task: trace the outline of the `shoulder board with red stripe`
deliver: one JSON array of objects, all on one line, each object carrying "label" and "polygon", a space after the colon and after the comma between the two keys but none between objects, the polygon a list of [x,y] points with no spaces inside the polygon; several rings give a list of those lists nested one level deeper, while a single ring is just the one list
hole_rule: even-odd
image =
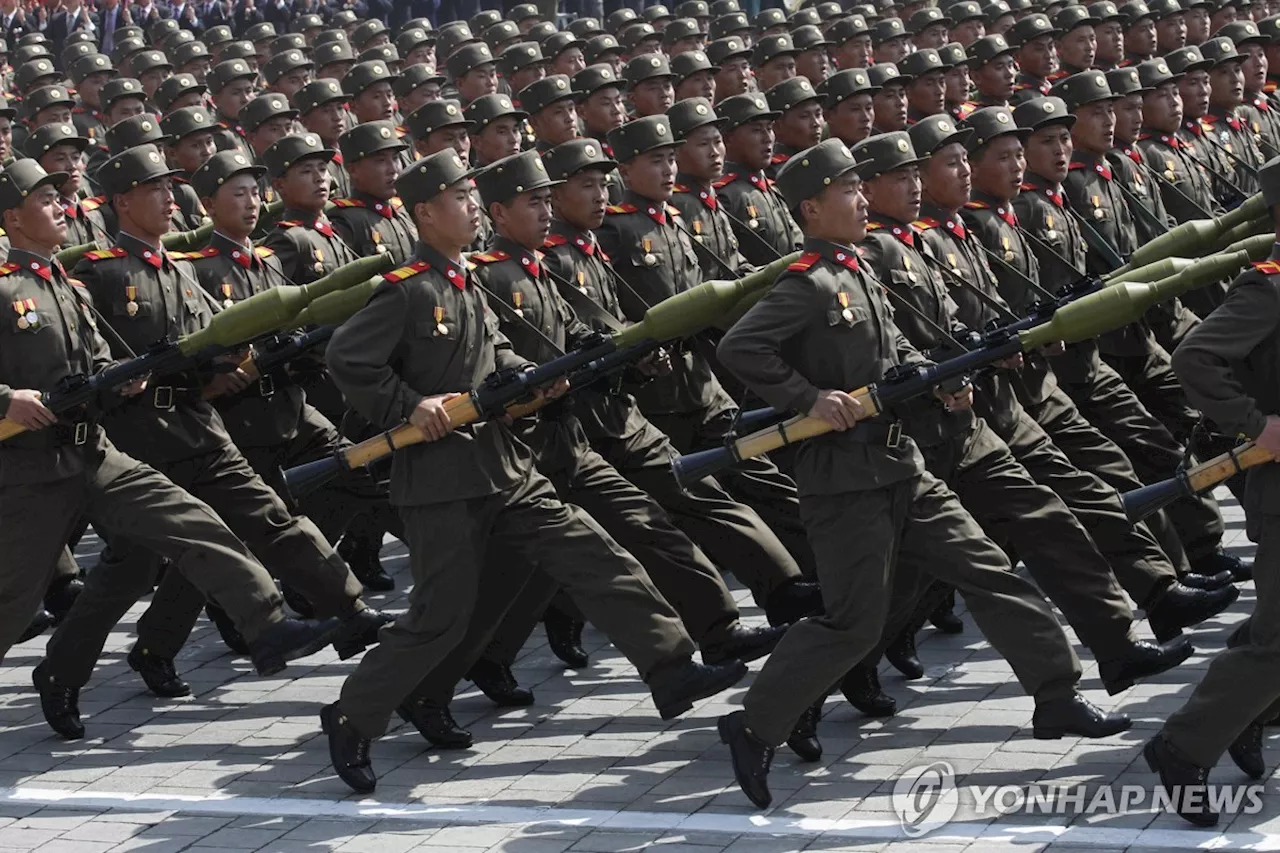
[{"label": "shoulder board with red stripe", "polygon": [[272,249],[260,246],[255,246],[254,249],[256,255],[260,258],[266,258],[271,257],[276,253]]},{"label": "shoulder board with red stripe", "polygon": [[673,191],[679,193],[688,193],[692,190],[687,186],[682,184],[676,183],[673,187]]},{"label": "shoulder board with red stripe", "polygon": [[1268,78],[1266,82],[1264,83],[1263,92],[1270,94],[1277,91],[1277,89],[1280,84],[1276,79]]},{"label": "shoulder board with red stripe", "polygon": [[1072,162],[1069,166],[1069,170],[1079,170],[1087,168],[1087,164],[1080,162]]},{"label": "shoulder board with red stripe", "polygon": [[473,253],[469,256],[472,261],[479,263],[492,263],[507,260],[512,256],[501,250],[492,250],[487,252]]},{"label": "shoulder board with red stripe", "polygon": [[926,230],[938,227],[941,223],[937,219],[930,217],[924,217],[913,221],[912,225],[922,230]]},{"label": "shoulder board with red stripe", "polygon": [[676,217],[682,216],[681,211],[676,206],[669,204],[666,205],[666,210],[669,215]]},{"label": "shoulder board with red stripe", "polygon": [[552,234],[544,241],[543,248],[550,248],[562,245],[567,245],[569,239],[565,236],[560,234]]},{"label": "shoulder board with red stripe", "polygon": [[332,200],[332,204],[336,207],[343,208],[351,208],[364,207],[366,206],[364,202],[357,199],[341,198]]},{"label": "shoulder board with red stripe", "polygon": [[393,208],[403,208],[404,204],[402,200],[399,196],[392,196],[389,200]]},{"label": "shoulder board with red stripe", "polygon": [[771,163],[777,165],[775,164],[785,163],[790,157],[790,155],[785,153],[774,153],[771,157]]},{"label": "shoulder board with red stripe", "polygon": [[870,220],[869,219],[866,225],[866,230],[870,231],[877,230],[881,229],[885,227],[882,223]]},{"label": "shoulder board with red stripe", "polygon": [[975,200],[966,203],[964,208],[971,209],[989,209],[990,206],[984,202]]},{"label": "shoulder board with red stripe", "polygon": [[120,247],[115,247],[107,250],[97,250],[88,252],[83,256],[90,261],[99,261],[114,258],[119,258],[127,255],[127,251]]},{"label": "shoulder board with red stripe", "polygon": [[80,280],[72,277],[68,277],[68,282],[73,286],[81,288],[86,288],[86,285]]},{"label": "shoulder board with red stripe", "polygon": [[7,263],[0,267],[0,276],[6,276],[16,271],[22,267],[16,263]]},{"label": "shoulder board with red stripe", "polygon": [[793,271],[800,272],[807,271],[815,263],[822,258],[820,252],[809,252],[804,254],[798,259],[787,267],[787,271]]},{"label": "shoulder board with red stripe", "polygon": [[205,254],[205,250],[189,252],[169,252],[168,256],[170,260],[181,261],[192,261],[204,257],[211,257],[217,255],[217,251],[215,248],[212,255]]},{"label": "shoulder board with red stripe", "polygon": [[1256,262],[1252,265],[1255,270],[1265,275],[1280,275],[1280,263],[1273,261],[1266,261],[1262,262]]},{"label": "shoulder board with red stripe", "polygon": [[83,210],[88,211],[96,210],[97,209],[106,203],[106,196],[94,196],[96,197],[87,198],[81,201],[81,206]]},{"label": "shoulder board with red stripe", "polygon": [[713,186],[718,189],[723,188],[737,179],[738,175],[735,173],[730,173],[723,176],[719,179],[713,182]]},{"label": "shoulder board with red stripe", "polygon": [[615,205],[609,205],[606,209],[608,214],[625,214],[637,212],[638,208],[635,205],[627,203]]},{"label": "shoulder board with red stripe", "polygon": [[281,220],[276,223],[278,228],[286,229],[302,225],[302,222],[297,220]]},{"label": "shoulder board with red stripe", "polygon": [[383,280],[389,282],[400,282],[430,268],[430,264],[424,261],[417,261],[413,263],[384,274]]}]

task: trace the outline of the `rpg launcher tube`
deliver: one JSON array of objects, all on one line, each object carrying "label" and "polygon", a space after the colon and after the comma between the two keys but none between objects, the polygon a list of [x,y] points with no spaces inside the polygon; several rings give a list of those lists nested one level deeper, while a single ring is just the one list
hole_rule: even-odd
[{"label": "rpg launcher tube", "polygon": [[1214,219],[1191,220],[1175,227],[1135,250],[1126,265],[1116,272],[1122,274],[1173,255],[1194,256],[1202,254],[1213,247],[1224,234],[1232,229],[1267,216],[1267,209],[1259,193],[1234,210]]},{"label": "rpg launcher tube", "polygon": [[69,269],[73,267],[87,252],[96,250],[100,247],[95,243],[90,243],[80,244],[63,249],[56,253],[56,258],[64,268]]},{"label": "rpg launcher tube", "polygon": [[1250,442],[1202,463],[1188,470],[1180,471],[1172,478],[1124,493],[1122,499],[1126,515],[1133,524],[1138,523],[1183,497],[1201,493],[1225,481],[1234,475],[1254,466],[1274,461],[1275,457],[1268,452]]},{"label": "rpg launcher tube", "polygon": [[340,325],[364,307],[372,293],[382,281],[381,277],[374,277],[345,289],[323,295],[313,301],[295,317],[293,323],[295,327]]},{"label": "rpg launcher tube", "polygon": [[744,295],[727,311],[718,318],[714,324],[717,329],[726,330],[739,320],[752,306],[767,294],[781,274],[801,256],[799,252],[789,254],[740,279],[744,284]]}]

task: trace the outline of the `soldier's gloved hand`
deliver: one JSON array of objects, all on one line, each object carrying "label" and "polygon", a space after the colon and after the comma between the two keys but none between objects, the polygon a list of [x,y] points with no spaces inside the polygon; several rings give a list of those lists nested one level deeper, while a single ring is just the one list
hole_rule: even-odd
[{"label": "soldier's gloved hand", "polygon": [[665,348],[660,348],[636,362],[636,368],[644,377],[655,377],[669,375],[672,371],[672,366],[669,354]]},{"label": "soldier's gloved hand", "polygon": [[947,410],[953,412],[969,410],[972,406],[973,398],[973,390],[971,385],[967,385],[954,392],[949,392],[939,389],[935,389],[935,395],[944,405]]},{"label": "soldier's gloved hand", "polygon": [[21,389],[13,392],[6,415],[8,419],[13,421],[29,431],[37,430],[51,426],[56,422],[57,416],[41,403],[41,392],[29,389]]},{"label": "soldier's gloved hand", "polygon": [[809,416],[823,420],[836,431],[843,431],[852,427],[865,416],[865,412],[858,400],[841,390],[820,390],[817,400],[808,413]]},{"label": "soldier's gloved hand", "polygon": [[426,436],[428,441],[436,441],[446,436],[454,428],[445,406],[446,402],[458,396],[457,394],[446,394],[427,397],[421,400],[409,417],[409,422],[423,432]]},{"label": "soldier's gloved hand", "polygon": [[1255,440],[1255,444],[1270,452],[1275,456],[1280,457],[1280,416],[1270,415],[1266,419],[1266,425],[1263,431]]},{"label": "soldier's gloved hand", "polygon": [[567,394],[570,388],[570,384],[567,378],[561,377],[552,384],[535,390],[535,397],[549,401],[557,399]]}]

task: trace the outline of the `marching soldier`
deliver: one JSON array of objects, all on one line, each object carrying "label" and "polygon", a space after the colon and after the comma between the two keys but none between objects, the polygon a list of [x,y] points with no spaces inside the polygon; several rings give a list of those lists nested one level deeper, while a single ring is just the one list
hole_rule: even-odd
[{"label": "marching soldier", "polygon": [[333,200],[332,222],[338,235],[357,256],[365,257],[378,253],[389,253],[398,262],[410,256],[415,242],[412,220],[395,191],[401,153],[408,148],[389,121],[376,121],[358,125],[342,135],[340,143],[345,165],[351,177],[353,190],[351,197]]},{"label": "marching soldier", "polygon": [[562,75],[553,75],[532,83],[518,92],[513,102],[520,104],[520,109],[528,113],[528,120],[534,131],[535,146],[539,152],[544,152],[553,146],[577,137],[578,133],[575,95],[568,78]]},{"label": "marching soldier", "polygon": [[806,77],[794,77],[779,83],[765,94],[770,111],[778,114],[774,122],[775,143],[766,176],[771,179],[775,177],[778,169],[796,152],[812,146],[821,140],[823,133],[822,95],[815,91],[812,83]]},{"label": "marching soldier", "polygon": [[67,227],[66,242],[70,245],[96,244],[101,248],[109,246],[115,241],[97,204],[83,201],[80,196],[83,178],[83,153],[90,143],[89,139],[78,135],[71,124],[50,124],[36,130],[25,142],[25,153],[40,164],[48,174],[66,174],[66,182],[57,187]]},{"label": "marching soldier", "polygon": [[334,151],[334,158],[328,162],[328,170],[331,181],[331,195],[335,198],[349,197],[350,193],[350,178],[337,151],[340,137],[346,129],[346,108],[349,98],[342,90],[338,82],[332,79],[316,79],[304,86],[293,96],[292,103],[299,112],[299,121],[307,131],[318,136],[324,148]]},{"label": "marching soldier", "polygon": [[1205,59],[1213,63],[1209,71],[1210,84],[1209,107],[1202,120],[1205,141],[1216,147],[1229,164],[1228,173],[1233,184],[1247,194],[1258,192],[1258,171],[1265,160],[1260,148],[1261,131],[1247,122],[1247,115],[1242,116],[1241,108],[1245,101],[1244,78],[1242,67],[1245,57],[1240,54],[1231,38],[1224,35],[1209,39],[1199,48]]},{"label": "marching soldier", "polygon": [[248,142],[246,133],[240,122],[240,113],[253,97],[253,88],[257,74],[244,59],[233,59],[218,63],[208,74],[207,83],[215,109],[215,118],[219,127],[215,140],[218,150],[238,150],[247,157],[253,157],[253,152]]},{"label": "marching soldier", "polygon": [[846,69],[835,73],[817,88],[824,97],[823,112],[829,135],[839,139],[849,147],[871,135],[874,118],[873,97],[878,88],[872,85],[866,71],[862,69]]},{"label": "marching soldier", "polygon": [[668,113],[675,139],[684,143],[677,151],[677,176],[671,203],[679,209],[686,228],[692,232],[692,239],[703,249],[698,258],[704,280],[740,275],[747,263],[739,251],[739,245],[731,223],[721,211],[714,182],[722,176],[724,165],[724,147],[720,129],[724,123],[706,98],[694,98],[679,102]]},{"label": "marching soldier", "polygon": [[160,120],[160,128],[166,137],[165,146],[166,156],[170,165],[176,167],[181,173],[174,176],[175,186],[184,187],[175,194],[182,219],[181,229],[188,230],[200,227],[203,223],[206,213],[197,193],[190,190],[190,175],[200,168],[217,150],[214,135],[217,127],[207,109],[202,106],[193,106],[177,109]]},{"label": "marching soldier", "polygon": [[521,149],[522,134],[521,129],[528,114],[516,107],[509,95],[495,94],[480,97],[467,106],[464,113],[471,142],[472,164],[478,167],[486,166],[506,157],[519,153]]},{"label": "marching soldier", "polygon": [[71,78],[77,92],[77,102],[73,109],[73,121],[79,133],[93,141],[101,140],[107,128],[104,116],[104,105],[101,99],[102,89],[115,73],[109,58],[101,54],[95,53],[76,60],[71,66]]},{"label": "marching soldier", "polygon": [[774,141],[773,121],[780,115],[769,108],[764,95],[750,94],[726,99],[717,106],[717,114],[726,121],[722,129],[726,152],[725,175],[713,183],[723,210],[730,219],[742,253],[751,264],[762,266],[794,250],[801,237],[785,206],[765,173],[772,160]]}]

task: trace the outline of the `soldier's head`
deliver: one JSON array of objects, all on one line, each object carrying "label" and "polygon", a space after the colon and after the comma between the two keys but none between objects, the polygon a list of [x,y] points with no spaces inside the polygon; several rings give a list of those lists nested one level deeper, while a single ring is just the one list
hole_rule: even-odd
[{"label": "soldier's head", "polygon": [[161,120],[161,128],[167,138],[165,149],[167,160],[189,174],[204,164],[217,151],[213,133],[215,125],[209,112],[202,106],[192,106],[175,110]]},{"label": "soldier's head", "polygon": [[337,151],[328,148],[319,134],[303,133],[284,137],[266,150],[263,158],[273,187],[287,208],[300,210],[319,215],[330,198],[329,164]]},{"label": "soldier's head", "polygon": [[854,246],[865,238],[868,209],[854,154],[840,140],[830,139],[799,153],[780,169],[776,185],[797,223],[808,237],[824,240],[847,246]]},{"label": "soldier's head", "polygon": [[261,194],[259,180],[267,171],[264,167],[256,165],[240,152],[229,150],[216,153],[191,175],[191,182],[217,229],[226,235],[242,242],[246,241],[257,227],[261,204]]},{"label": "soldier's head", "polygon": [[1002,35],[993,35],[984,37],[968,48],[968,55],[971,61],[971,76],[974,84],[979,93],[990,100],[1006,101],[1013,95],[1017,72],[1017,66],[1014,56],[1014,51]]},{"label": "soldier's head", "polygon": [[936,7],[929,7],[913,13],[908,20],[908,28],[911,32],[911,40],[917,49],[939,48],[948,42],[949,23],[945,14],[942,10]]},{"label": "soldier's head", "polygon": [[497,80],[497,67],[492,54],[487,45],[479,42],[459,47],[449,58],[447,64],[449,72],[454,78],[460,98],[464,103],[468,103],[478,97],[496,92],[498,87]]},{"label": "soldier's head", "polygon": [[990,107],[976,111],[967,118],[963,126],[974,129],[974,134],[965,142],[972,171],[972,188],[1005,201],[1013,199],[1020,190],[1026,168],[1024,142],[1031,132],[1018,127],[1009,109],[1002,107]]},{"label": "soldier's head", "polygon": [[577,115],[573,92],[568,78],[561,75],[554,75],[537,81],[517,93],[516,99],[529,116],[529,121],[538,139],[547,145],[559,144],[577,136]]},{"label": "soldier's head", "polygon": [[1217,36],[1205,42],[1200,49],[1205,59],[1213,62],[1210,72],[1210,101],[1212,106],[1223,111],[1231,110],[1244,102],[1244,81],[1243,64],[1245,57],[1238,52],[1230,38],[1223,36]]},{"label": "soldier's head", "polygon": [[104,85],[111,79],[115,72],[108,57],[95,53],[76,59],[72,64],[72,80],[75,84],[79,95],[85,105],[94,108],[101,109],[100,93]]},{"label": "soldier's head", "polygon": [[1217,35],[1230,37],[1243,58],[1244,91],[1249,94],[1261,92],[1265,86],[1270,63],[1268,58],[1267,47],[1272,39],[1271,33],[1277,32],[1273,23],[1267,23],[1271,30],[1264,34],[1256,22],[1243,20],[1225,26]]},{"label": "soldier's head", "polygon": [[1058,58],[1055,38],[1058,34],[1047,15],[1036,13],[1019,20],[1006,36],[1010,43],[1016,47],[1015,59],[1022,72],[1043,79],[1058,70]]},{"label": "soldier's head", "polygon": [[240,59],[232,59],[216,64],[207,77],[207,81],[216,108],[220,115],[232,121],[236,120],[244,106],[252,99],[256,74],[247,61]]},{"label": "soldier's head", "polygon": [[862,191],[871,212],[902,222],[910,222],[918,217],[921,199],[920,161],[906,131],[897,131],[873,136],[850,149],[860,164],[857,170],[863,182]]},{"label": "soldier's head", "polygon": [[797,149],[809,148],[821,141],[823,128],[822,96],[818,94],[808,79],[803,77],[796,77],[782,82],[769,91],[766,96],[771,110],[780,114],[774,123],[775,138],[778,143]]},{"label": "soldier's head", "polygon": [[339,138],[346,128],[346,105],[348,98],[336,80],[324,78],[311,81],[294,95],[293,104],[299,110],[301,123],[306,130],[319,136],[328,148],[335,148]]},{"label": "soldier's head", "polygon": [[477,172],[475,180],[478,191],[497,232],[502,236],[532,251],[540,247],[549,235],[552,217],[551,201],[552,187],[556,182],[549,177],[544,163],[536,151],[527,151],[498,161]]},{"label": "soldier's head", "polygon": [[877,88],[872,97],[873,110],[876,127],[883,131],[894,131],[906,129],[908,116],[908,101],[905,87],[910,78],[900,74],[895,66],[890,64],[879,64],[872,67],[868,72],[871,81]]},{"label": "soldier's head", "polygon": [[727,120],[718,117],[709,100],[702,98],[682,100],[671,108],[668,115],[675,138],[684,143],[677,151],[677,166],[679,172],[708,184],[722,176],[725,159],[725,148],[721,131]]},{"label": "soldier's head", "polygon": [[718,69],[715,74],[716,98],[721,99],[748,92],[753,76],[750,64],[751,51],[742,38],[737,36],[731,36],[714,42],[708,48],[708,57]]},{"label": "soldier's head", "polygon": [[638,117],[657,115],[665,112],[675,100],[675,78],[666,59],[656,53],[633,58],[625,67],[624,74],[628,87],[627,98]]},{"label": "soldier's head", "polygon": [[1210,78],[1209,71],[1213,62],[1203,57],[1198,47],[1189,46],[1172,53],[1164,58],[1169,68],[1177,77],[1177,83],[1182,104],[1184,120],[1193,120],[1203,117],[1208,111],[1210,104]]},{"label": "soldier's head", "polygon": [[651,116],[632,121],[610,132],[608,139],[626,185],[635,193],[648,200],[665,203],[672,196],[676,174],[675,149],[682,144],[674,138],[667,116]]},{"label": "soldier's head", "polygon": [[119,228],[153,243],[171,229],[171,211],[174,204],[172,177],[177,171],[169,169],[161,153],[154,144],[145,144],[125,149],[105,162],[98,172],[98,181],[119,217]]},{"label": "soldier's head", "polygon": [[944,46],[939,53],[947,67],[944,72],[945,92],[945,102],[949,105],[959,105],[968,100],[970,91],[972,87],[970,73],[970,69],[964,49],[957,43],[952,42]]},{"label": "soldier's head", "polygon": [[1121,7],[1121,14],[1126,16],[1124,24],[1124,48],[1127,52],[1144,57],[1151,57],[1157,49],[1157,40],[1155,19],[1149,8],[1140,0],[1131,0]]},{"label": "soldier's head", "polygon": [[949,34],[950,41],[959,43],[966,49],[975,42],[987,35],[984,16],[978,3],[973,0],[964,0],[964,2],[957,3],[950,9],[951,27]]},{"label": "soldier's head", "polygon": [[419,238],[449,258],[455,258],[474,241],[481,224],[480,207],[471,174],[455,151],[447,150],[416,161],[396,180],[395,189],[418,227]]},{"label": "soldier's head", "polygon": [[912,51],[908,33],[902,19],[895,17],[888,17],[881,19],[872,25],[873,58],[876,63],[886,62],[893,63],[899,62]]},{"label": "soldier's head", "polygon": [[394,116],[395,102],[392,86],[398,77],[386,63],[379,60],[357,63],[342,79],[342,88],[350,98],[350,107],[356,122],[366,122],[388,120]]},{"label": "soldier's head", "polygon": [[477,164],[490,164],[520,152],[523,135],[523,123],[527,116],[524,111],[516,109],[509,95],[493,94],[481,97],[467,106],[465,113],[472,146]]},{"label": "soldier's head", "polygon": [[1085,6],[1071,6],[1059,13],[1055,20],[1055,24],[1060,31],[1057,41],[1057,52],[1062,63],[1076,69],[1086,69],[1093,66],[1097,51],[1096,25],[1100,23],[1100,18],[1094,17]]},{"label": "soldier's head", "polygon": [[758,85],[761,91],[766,91],[781,82],[797,75],[796,63],[795,59],[797,52],[789,35],[775,35],[760,38],[754,46],[752,60]]},{"label": "soldier's head", "polygon": [[914,124],[908,133],[914,148],[923,159],[919,166],[922,198],[932,204],[947,211],[958,211],[970,198],[972,172],[964,143],[974,134],[972,129],[958,127],[950,115],[932,115]]},{"label": "soldier's head", "polygon": [[358,125],[343,134],[338,140],[344,163],[350,176],[353,189],[383,199],[389,199],[395,192],[396,180],[400,172],[401,154],[409,146],[399,138],[394,125],[388,121],[378,121]]},{"label": "soldier's head", "polygon": [[925,115],[939,114],[946,110],[946,66],[937,49],[927,48],[913,53],[898,65],[900,72],[910,78],[906,86],[906,94],[909,107],[919,113]]},{"label": "soldier's head", "polygon": [[1114,130],[1115,145],[1120,146],[1131,145],[1136,141],[1143,122],[1143,95],[1146,91],[1140,78],[1138,69],[1134,67],[1125,67],[1107,72],[1106,76],[1113,93],[1118,96],[1114,104],[1115,125]]},{"label": "soldier's head", "polygon": [[298,112],[290,107],[288,98],[276,91],[257,96],[240,112],[240,122],[247,134],[249,142],[255,154],[260,157],[265,150],[277,141],[292,132]]},{"label": "soldier's head", "polygon": [[1119,13],[1116,4],[1110,0],[1102,0],[1088,8],[1100,19],[1094,27],[1096,43],[1096,64],[1107,66],[1117,65],[1124,59],[1124,29],[1123,18]]},{"label": "soldier's head", "polygon": [[598,229],[604,221],[612,172],[616,170],[617,164],[605,155],[601,146],[595,139],[578,139],[554,147],[544,155],[544,164],[551,179],[558,182],[551,188],[553,212],[555,217],[582,231]]},{"label": "soldier's head", "polygon": [[13,246],[47,257],[66,240],[67,224],[57,188],[68,178],[66,173],[47,173],[34,159],[22,159],[12,162],[0,175],[0,220]]},{"label": "soldier's head", "polygon": [[705,52],[698,50],[684,53],[672,60],[671,67],[676,76],[674,100],[679,101],[689,98],[701,97],[714,102],[716,93],[716,74],[720,69],[711,63]]},{"label": "soldier's head", "polygon": [[848,145],[853,145],[870,135],[874,117],[873,96],[878,87],[873,86],[866,70],[859,68],[839,71],[818,88],[825,95],[824,112],[831,134]]},{"label": "soldier's head", "polygon": [[1093,70],[1070,76],[1053,86],[1051,94],[1062,99],[1077,119],[1071,130],[1074,148],[1096,155],[1103,155],[1114,145],[1115,125],[1115,104],[1119,97],[1112,92],[1104,72]]},{"label": "soldier's head", "polygon": [[442,100],[442,87],[445,82],[445,77],[436,74],[433,66],[417,65],[405,68],[400,77],[393,85],[393,92],[397,98],[398,108],[402,115],[408,115],[427,103]]},{"label": "soldier's head", "polygon": [[67,89],[61,86],[40,87],[28,95],[24,102],[30,126],[36,128],[49,124],[69,124],[72,119],[72,112],[75,102]]},{"label": "soldier's head", "polygon": [[35,159],[49,174],[60,173],[67,175],[66,181],[58,185],[59,193],[65,197],[75,197],[82,185],[83,169],[83,154],[90,144],[90,139],[80,136],[72,124],[68,122],[64,124],[48,124],[37,129],[25,140],[23,148],[28,157]]},{"label": "soldier's head", "polygon": [[1179,86],[1182,75],[1174,73],[1165,59],[1156,59],[1142,63],[1138,69],[1144,85],[1142,117],[1144,127],[1162,134],[1175,134],[1181,126],[1183,119],[1183,107]]},{"label": "soldier's head", "polygon": [[1071,130],[1077,118],[1068,112],[1066,103],[1057,97],[1042,97],[1025,102],[1014,109],[1014,119],[1018,126],[1029,133],[1024,145],[1027,170],[1056,184],[1063,183],[1068,173],[1073,151]]}]

